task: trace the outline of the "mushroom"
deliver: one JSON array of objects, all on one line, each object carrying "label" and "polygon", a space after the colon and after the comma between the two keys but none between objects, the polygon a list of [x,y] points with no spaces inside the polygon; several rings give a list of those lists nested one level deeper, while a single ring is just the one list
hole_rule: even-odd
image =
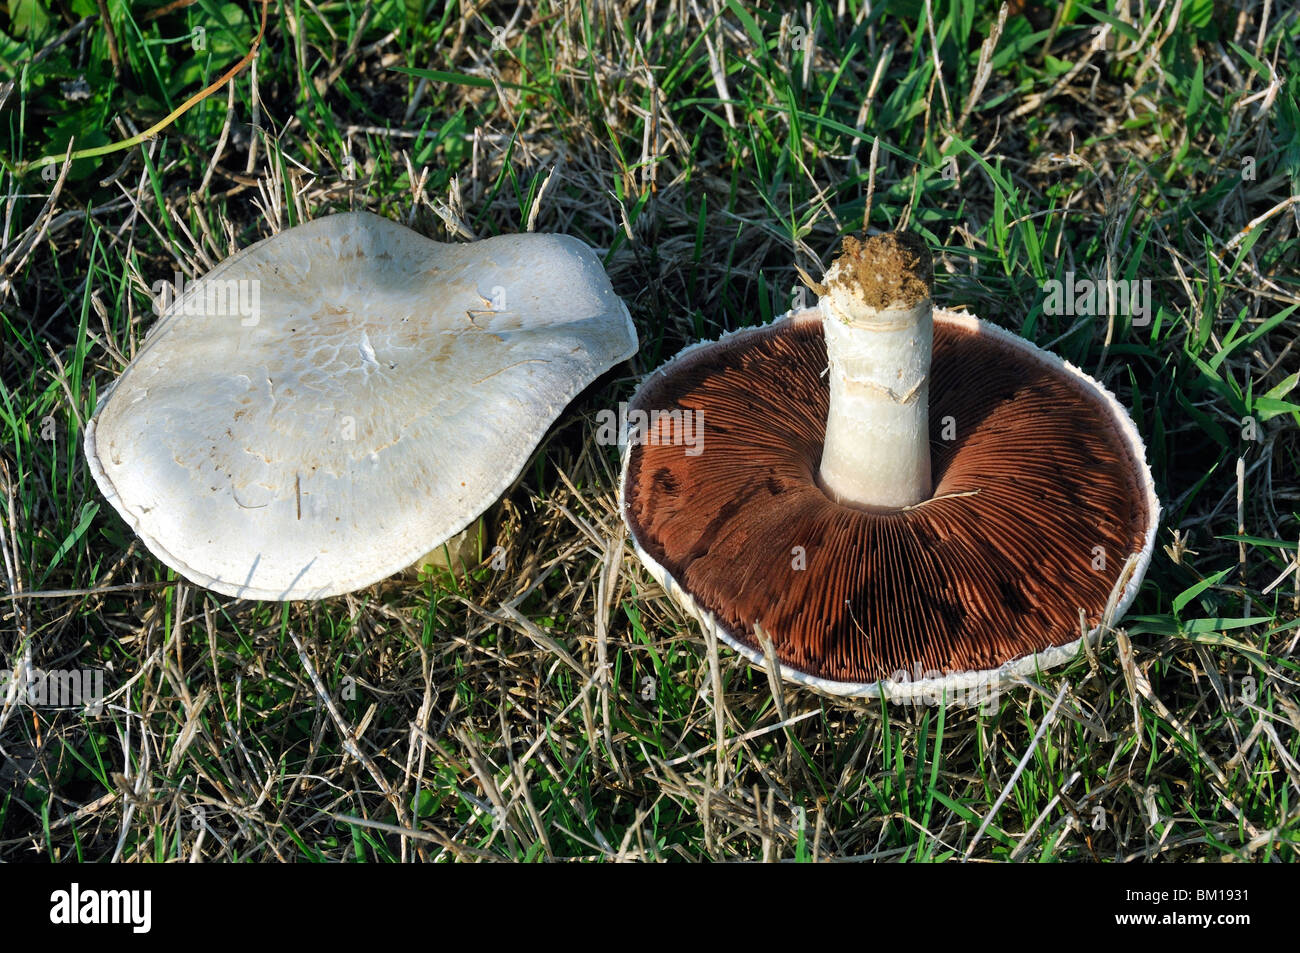
[{"label": "mushroom", "polygon": [[137,355],[103,397],[84,434],[86,458],[102,493],[157,557],[191,581],[226,595],[275,600],[319,598],[359,589],[403,569],[471,524],[514,481],[557,415],[586,385],[637,350],[636,331],[594,252],[574,237],[537,234],[504,235],[468,244],[441,244],[369,212],[326,216],[252,245],[220,264],[167,307]]},{"label": "mushroom", "polygon": [[1110,392],[1082,371],[1019,337],[969,315],[931,308],[931,255],[916,235],[890,233],[860,241],[850,238],[827,273],[818,305],[686,350],[646,379],[632,400],[620,492],[622,511],[641,562],[685,610],[761,668],[772,658],[785,678],[837,695],[915,698],[992,690],[1017,675],[1063,663],[1131,604],[1151,556],[1160,509],[1137,428]]}]

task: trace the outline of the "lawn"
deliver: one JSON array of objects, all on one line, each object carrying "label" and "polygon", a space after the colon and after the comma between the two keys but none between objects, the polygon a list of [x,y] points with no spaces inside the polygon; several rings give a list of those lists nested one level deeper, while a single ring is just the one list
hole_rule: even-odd
[{"label": "lawn", "polygon": [[[1300,852],[1300,275],[1300,78],[1293,75],[1300,22],[1287,5],[1191,0],[1173,4],[936,0],[755,5],[717,0],[629,3],[244,0],[12,0],[0,17],[0,362],[0,673],[0,860],[795,860],[978,861],[1295,860]],[[1163,509],[1155,556],[1133,607],[1070,664],[1020,680],[988,707],[836,699],[769,677],[701,632],[637,561],[619,514],[619,448],[596,438],[602,416],[683,346],[768,321],[806,299],[846,234],[912,228],[936,254],[936,304],[970,311],[1066,358],[1112,390],[1142,433]],[[197,278],[238,249],[311,218],[365,208],[450,243],[527,230],[573,234],[597,249],[641,336],[640,354],[601,377],[568,407],[484,523],[479,559],[400,575],[346,597],[286,603],[240,601],[193,586],[153,557],[94,486],[82,450],[83,425],[154,323],[160,283]],[[1145,313],[1064,314],[1051,298],[1072,275],[1150,282]],[[99,708],[24,704],[7,672],[91,672],[105,691]]]}]

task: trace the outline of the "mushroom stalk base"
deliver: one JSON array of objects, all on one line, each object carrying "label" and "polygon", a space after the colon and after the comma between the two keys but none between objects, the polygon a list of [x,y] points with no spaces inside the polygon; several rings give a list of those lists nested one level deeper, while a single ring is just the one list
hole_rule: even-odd
[{"label": "mushroom stalk base", "polygon": [[829,409],[820,474],[821,486],[838,502],[870,509],[893,509],[916,504],[932,496],[928,424],[929,382],[933,331],[931,302],[928,297],[907,308],[866,309],[847,320],[828,298],[820,301],[829,365]]}]

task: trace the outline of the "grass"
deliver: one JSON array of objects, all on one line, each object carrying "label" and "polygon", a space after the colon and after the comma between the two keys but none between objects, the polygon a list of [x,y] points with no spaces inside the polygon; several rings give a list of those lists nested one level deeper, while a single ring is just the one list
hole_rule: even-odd
[{"label": "grass", "polygon": [[[0,702],[0,859],[65,861],[510,859],[1295,860],[1300,837],[1299,611],[1300,420],[1296,306],[1300,89],[1291,73],[1300,28],[1293,13],[1199,0],[1112,15],[1084,4],[1019,4],[1000,26],[996,4],[968,0],[808,6],[797,14],[736,3],[610,5],[272,2],[255,72],[247,68],[145,143],[90,158],[34,166],[41,157],[120,142],[157,123],[248,53],[261,7],[226,2],[108,4],[112,40],[93,3],[27,0],[0,19],[4,210],[0,263],[0,543],[8,592],[0,598],[0,668],[102,669],[110,695],[101,714]],[[937,301],[962,306],[1059,353],[1112,388],[1144,434],[1164,511],[1157,554],[1135,606],[1095,651],[1002,695],[994,712],[834,700],[787,685],[778,704],[764,674],[715,647],[659,591],[630,551],[616,506],[617,449],[595,443],[596,417],[683,345],[778,315],[863,222],[917,229],[940,253]],[[245,603],[194,588],[153,559],[96,491],[80,452],[83,423],[151,326],[154,282],[199,275],[236,249],[310,217],[364,206],[449,242],[535,227],[577,235],[598,248],[642,335],[641,353],[574,401],[489,518],[486,548],[503,547],[505,563],[400,577],[321,603]],[[1070,272],[1151,280],[1151,320],[1046,314],[1045,284]]]}]

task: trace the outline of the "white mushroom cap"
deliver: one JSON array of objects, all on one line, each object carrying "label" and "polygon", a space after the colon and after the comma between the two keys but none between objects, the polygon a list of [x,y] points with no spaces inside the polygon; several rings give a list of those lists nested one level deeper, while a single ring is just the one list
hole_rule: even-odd
[{"label": "white mushroom cap", "polygon": [[318,598],[359,589],[401,570],[469,524],[511,485],[562,408],[597,376],[637,351],[637,335],[596,254],[575,237],[538,234],[505,235],[469,244],[441,244],[369,212],[327,216],[257,243],[223,262],[165,311],[134,360],[104,396],[85,433],[85,448],[92,474],[106,497],[158,558],[194,582],[227,595],[276,600]]}]

